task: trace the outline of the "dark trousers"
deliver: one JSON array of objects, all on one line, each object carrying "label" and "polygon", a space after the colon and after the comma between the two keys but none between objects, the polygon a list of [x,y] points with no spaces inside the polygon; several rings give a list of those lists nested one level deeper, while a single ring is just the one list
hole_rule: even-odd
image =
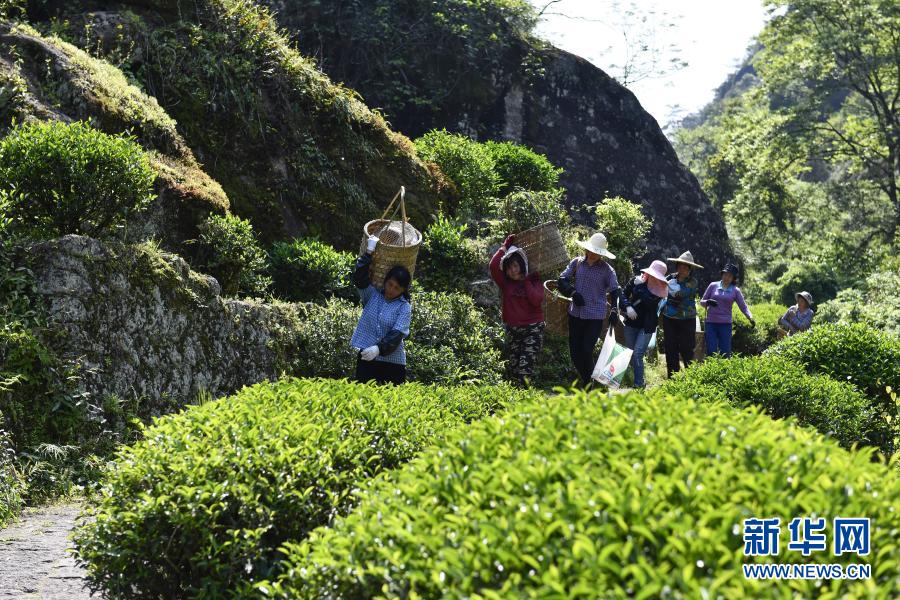
[{"label": "dark trousers", "polygon": [[356,367],[356,380],[361,383],[365,383],[373,381],[379,384],[385,384],[389,383],[398,385],[405,383],[406,377],[406,366],[404,365],[375,360],[369,361],[365,361],[358,359]]},{"label": "dark trousers", "polygon": [[593,353],[597,343],[603,333],[606,320],[594,319],[582,319],[569,315],[569,345],[572,361],[579,375],[582,385],[588,385],[591,380],[591,375],[595,366]]},{"label": "dark trousers", "polygon": [[680,360],[684,362],[686,368],[693,360],[696,341],[696,318],[682,319],[675,319],[664,316],[663,325],[667,371],[669,378],[680,369]]}]

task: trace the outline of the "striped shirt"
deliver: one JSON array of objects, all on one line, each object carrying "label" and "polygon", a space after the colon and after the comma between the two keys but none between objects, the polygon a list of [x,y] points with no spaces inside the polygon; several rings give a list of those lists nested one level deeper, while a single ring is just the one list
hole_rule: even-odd
[{"label": "striped shirt", "polygon": [[593,320],[601,320],[606,317],[607,309],[607,294],[619,287],[616,274],[613,268],[605,261],[599,261],[593,265],[589,265],[583,256],[572,260],[559,277],[574,279],[575,291],[580,293],[585,301],[584,306],[579,307],[571,303],[568,310],[570,315],[577,318]]},{"label": "striped shirt", "polygon": [[[392,330],[400,331],[405,337],[409,336],[411,319],[411,304],[402,296],[387,302],[382,292],[370,285],[358,290],[363,306],[363,311],[350,343],[353,347],[363,349],[377,344]],[[375,360],[385,362],[406,365],[404,342],[402,341],[396,350],[386,356],[379,355]]]}]

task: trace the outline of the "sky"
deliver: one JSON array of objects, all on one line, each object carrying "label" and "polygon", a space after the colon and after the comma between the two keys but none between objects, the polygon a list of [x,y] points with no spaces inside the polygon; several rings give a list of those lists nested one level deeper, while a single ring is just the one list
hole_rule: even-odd
[{"label": "sky", "polygon": [[[697,111],[713,99],[715,90],[745,57],[747,49],[766,21],[766,12],[760,0],[560,0],[549,7],[537,31],[538,35],[563,49],[585,58],[621,81],[625,64],[631,65],[634,81],[625,83],[649,113],[666,129],[680,118]],[[673,70],[671,59],[685,62],[686,66]],[[529,0],[540,9],[550,0]]]}]

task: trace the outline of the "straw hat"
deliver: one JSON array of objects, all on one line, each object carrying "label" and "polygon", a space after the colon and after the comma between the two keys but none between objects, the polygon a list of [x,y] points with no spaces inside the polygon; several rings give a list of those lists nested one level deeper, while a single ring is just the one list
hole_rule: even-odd
[{"label": "straw hat", "polygon": [[608,244],[606,237],[603,233],[598,232],[592,235],[588,241],[578,241],[577,244],[581,247],[589,251],[610,259],[615,259],[615,255],[609,252],[607,248]]},{"label": "straw hat", "polygon": [[677,258],[668,258],[667,260],[677,263],[683,263],[695,268],[703,268],[702,266],[694,262],[693,254],[689,251],[686,251]]},{"label": "straw hat", "polygon": [[809,306],[813,306],[813,297],[808,291],[803,291],[795,294],[795,299],[799,299],[800,297],[804,298]]},{"label": "straw hat", "polygon": [[663,298],[667,297],[667,283],[666,279],[667,271],[665,263],[659,260],[654,260],[648,268],[641,269],[641,273],[645,273],[648,277],[647,282],[648,288],[652,294],[658,297]]}]

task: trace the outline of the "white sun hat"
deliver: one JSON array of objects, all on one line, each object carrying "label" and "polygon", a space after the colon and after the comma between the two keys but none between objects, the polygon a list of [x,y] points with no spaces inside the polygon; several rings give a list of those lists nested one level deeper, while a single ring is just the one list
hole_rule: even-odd
[{"label": "white sun hat", "polygon": [[610,259],[615,259],[615,255],[609,252],[606,236],[602,233],[599,232],[592,235],[588,241],[578,241],[577,244],[581,247],[589,251]]}]

